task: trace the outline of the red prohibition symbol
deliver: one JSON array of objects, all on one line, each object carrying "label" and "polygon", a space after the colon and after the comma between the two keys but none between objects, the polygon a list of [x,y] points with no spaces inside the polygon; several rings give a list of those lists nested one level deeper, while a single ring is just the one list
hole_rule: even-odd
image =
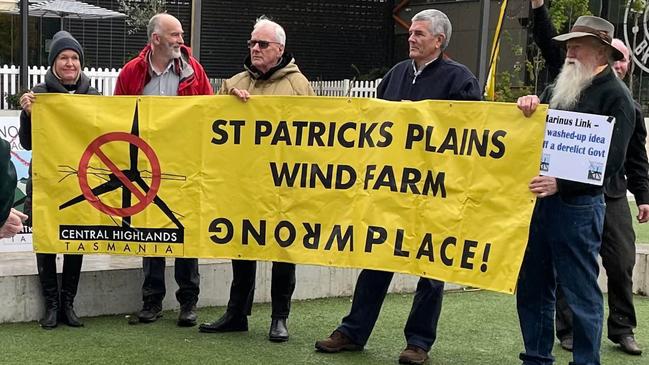
[{"label": "red prohibition symbol", "polygon": [[[100,136],[91,142],[82,155],[79,165],[78,174],[79,184],[84,197],[93,207],[106,214],[113,216],[126,217],[135,215],[145,209],[155,198],[160,187],[161,179],[161,172],[159,160],[151,147],[142,139],[134,135],[124,132],[112,132]],[[101,150],[100,147],[110,142],[126,142],[134,145],[143,151],[149,162],[151,167],[152,179],[150,188],[145,194],[139,189],[135,185]],[[139,201],[138,203],[129,207],[113,207],[105,204],[93,193],[88,183],[88,169],[90,160],[94,154],[97,156],[132,194],[136,196]]]}]

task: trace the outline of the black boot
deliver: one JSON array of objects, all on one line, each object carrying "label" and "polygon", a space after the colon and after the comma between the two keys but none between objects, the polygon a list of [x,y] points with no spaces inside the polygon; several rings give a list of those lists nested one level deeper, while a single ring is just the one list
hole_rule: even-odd
[{"label": "black boot", "polygon": [[74,311],[72,302],[62,302],[62,307],[59,312],[60,317],[60,322],[72,327],[82,327],[84,326]]},{"label": "black boot", "polygon": [[82,327],[83,325],[74,311],[73,304],[77,291],[83,257],[82,255],[64,255],[64,259],[61,290],[61,307],[59,314],[60,322],[64,323],[72,327]]},{"label": "black boot", "polygon": [[45,304],[45,313],[43,318],[39,320],[39,325],[45,329],[51,329],[56,327],[58,323],[59,300],[57,274],[56,273],[56,255],[52,254],[36,254],[38,272]]},{"label": "black boot", "polygon": [[181,304],[180,309],[179,317],[178,318],[177,325],[181,327],[191,327],[196,325],[197,318],[196,309],[196,305],[193,303],[184,303],[186,304]]},{"label": "black boot", "polygon": [[145,302],[142,309],[136,313],[136,317],[138,318],[138,322],[143,323],[151,323],[162,317],[162,303]]},{"label": "black boot", "polygon": [[271,325],[269,332],[269,336],[268,337],[270,341],[275,342],[284,342],[289,340],[289,334],[286,321],[286,318],[272,318]]}]

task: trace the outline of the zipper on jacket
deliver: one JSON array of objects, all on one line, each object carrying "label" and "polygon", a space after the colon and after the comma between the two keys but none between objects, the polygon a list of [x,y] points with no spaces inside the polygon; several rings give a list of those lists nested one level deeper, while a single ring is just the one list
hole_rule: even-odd
[{"label": "zipper on jacket", "polygon": [[416,82],[417,77],[421,74],[421,72],[423,71],[414,71],[414,76],[412,82],[413,86]]}]

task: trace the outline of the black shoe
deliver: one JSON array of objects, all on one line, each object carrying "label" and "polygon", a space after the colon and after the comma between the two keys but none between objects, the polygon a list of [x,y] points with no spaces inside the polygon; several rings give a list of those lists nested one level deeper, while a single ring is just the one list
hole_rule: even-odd
[{"label": "black shoe", "polygon": [[52,329],[58,326],[58,310],[55,308],[47,308],[44,317],[38,321],[39,325],[44,329]]},{"label": "black shoe", "polygon": [[196,307],[194,303],[181,305],[177,325],[181,327],[191,327],[196,325],[197,316],[196,311]]},{"label": "black shoe", "polygon": [[204,323],[199,326],[199,331],[208,333],[227,332],[239,332],[248,331],[248,322],[246,316],[238,316],[227,312],[217,320],[211,323]]},{"label": "black shoe", "polygon": [[560,341],[560,346],[565,350],[571,352],[573,351],[573,337],[571,336],[564,336]]},{"label": "black shoe", "polygon": [[60,318],[60,322],[72,327],[82,327],[84,326],[74,311],[72,303],[63,303],[63,307],[59,313]]},{"label": "black shoe", "polygon": [[272,319],[268,337],[270,341],[275,342],[283,342],[288,341],[289,337],[289,333],[287,327],[286,318],[276,318]]},{"label": "black shoe", "polygon": [[640,348],[633,335],[623,335],[618,338],[615,342],[621,346],[622,351],[628,354],[633,355],[641,355],[642,351]]},{"label": "black shoe", "polygon": [[161,305],[158,305],[149,303],[145,303],[140,311],[136,314],[139,322],[144,323],[151,323],[156,321],[157,319],[162,317]]}]

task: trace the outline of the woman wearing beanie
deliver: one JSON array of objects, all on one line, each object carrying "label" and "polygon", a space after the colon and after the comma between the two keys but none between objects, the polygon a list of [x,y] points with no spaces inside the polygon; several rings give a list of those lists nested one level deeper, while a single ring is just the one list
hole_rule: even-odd
[{"label": "woman wearing beanie", "polygon": [[[81,70],[84,55],[80,44],[71,34],[65,31],[59,31],[54,36],[52,41],[48,60],[50,67],[45,76],[45,82],[34,86],[30,92],[24,94],[20,99],[20,103],[23,110],[20,116],[20,122],[19,137],[21,145],[27,150],[32,150],[31,129],[31,115],[32,105],[36,98],[35,93],[66,93],[99,95],[98,91],[90,85],[90,80]],[[56,264],[56,254],[44,254],[36,253],[38,271],[45,303],[45,316],[38,322],[43,329],[53,329],[59,322],[74,327],[84,326],[73,310],[73,302],[77,291],[83,255],[64,255],[61,290],[59,295]],[[31,217],[32,203],[31,166],[29,172],[30,178],[27,184],[27,198],[25,203],[26,213]]]}]

